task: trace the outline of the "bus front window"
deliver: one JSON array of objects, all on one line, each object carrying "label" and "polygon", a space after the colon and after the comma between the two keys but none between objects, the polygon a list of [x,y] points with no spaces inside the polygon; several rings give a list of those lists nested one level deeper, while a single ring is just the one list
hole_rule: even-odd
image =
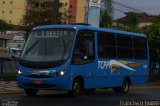
[{"label": "bus front window", "polygon": [[65,61],[69,55],[70,53],[72,43],[75,32],[75,30],[59,29],[44,29],[42,30],[36,30],[31,32],[24,48],[22,54],[21,58],[21,62],[30,62],[39,63],[43,63],[43,66],[45,62],[49,63],[50,62],[54,62]]}]

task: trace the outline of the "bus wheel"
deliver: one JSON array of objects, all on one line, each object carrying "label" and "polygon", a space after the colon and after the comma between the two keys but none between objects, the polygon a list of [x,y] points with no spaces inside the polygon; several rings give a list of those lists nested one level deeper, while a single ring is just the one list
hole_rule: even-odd
[{"label": "bus wheel", "polygon": [[96,89],[85,89],[85,93],[88,94],[93,94],[94,93]]},{"label": "bus wheel", "polygon": [[27,96],[35,96],[37,94],[38,90],[32,89],[25,89],[25,94],[27,94]]},{"label": "bus wheel", "polygon": [[121,93],[128,93],[129,89],[130,89],[130,85],[128,80],[124,80],[123,84],[120,90],[121,90]]},{"label": "bus wheel", "polygon": [[129,88],[130,85],[128,80],[124,80],[123,83],[122,87],[117,87],[113,88],[113,91],[116,93],[124,93],[122,94],[128,93],[130,86]]},{"label": "bus wheel", "polygon": [[77,97],[81,95],[83,87],[82,82],[81,80],[75,79],[73,82],[72,89],[73,90],[68,92],[68,93],[73,96]]}]

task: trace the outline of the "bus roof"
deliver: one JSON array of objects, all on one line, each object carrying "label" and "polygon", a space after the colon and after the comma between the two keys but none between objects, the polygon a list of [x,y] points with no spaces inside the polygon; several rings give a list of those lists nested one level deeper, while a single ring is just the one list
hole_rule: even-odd
[{"label": "bus roof", "polygon": [[129,35],[138,36],[142,37],[146,37],[146,35],[138,33],[129,32],[116,29],[110,28],[100,28],[84,25],[78,25],[67,24],[63,25],[50,25],[38,26],[34,28],[33,29],[33,30],[40,29],[56,28],[67,28],[79,30],[85,29],[97,31],[108,32],[120,34]]}]

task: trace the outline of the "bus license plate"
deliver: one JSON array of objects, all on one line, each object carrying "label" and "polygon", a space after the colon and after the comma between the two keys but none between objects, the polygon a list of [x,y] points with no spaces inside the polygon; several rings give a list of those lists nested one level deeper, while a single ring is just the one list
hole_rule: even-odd
[{"label": "bus license plate", "polygon": [[42,84],[44,82],[41,80],[36,80],[32,82],[35,84]]}]

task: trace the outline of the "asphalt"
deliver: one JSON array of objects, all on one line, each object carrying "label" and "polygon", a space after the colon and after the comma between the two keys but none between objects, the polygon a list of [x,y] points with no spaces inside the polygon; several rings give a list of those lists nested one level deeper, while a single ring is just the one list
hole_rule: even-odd
[{"label": "asphalt", "polygon": [[[13,94],[24,93],[23,89],[18,88],[17,82],[15,81],[0,81],[0,95],[3,94]],[[160,88],[160,82],[153,82],[151,83],[152,82],[145,84],[147,85],[139,86],[132,86],[131,89],[140,89],[143,88],[141,89],[146,88]],[[99,88],[98,90],[100,90]]]}]

